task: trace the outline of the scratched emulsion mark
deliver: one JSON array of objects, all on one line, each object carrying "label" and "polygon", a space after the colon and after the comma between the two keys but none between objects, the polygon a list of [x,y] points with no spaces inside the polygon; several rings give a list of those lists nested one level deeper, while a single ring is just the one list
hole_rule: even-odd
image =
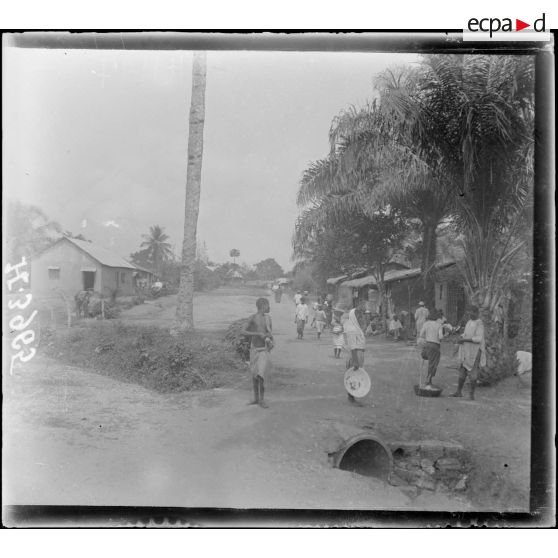
[{"label": "scratched emulsion mark", "polygon": [[36,355],[36,347],[28,346],[35,342],[36,337],[35,332],[30,326],[37,314],[37,309],[29,314],[25,313],[33,298],[31,293],[27,292],[29,283],[29,275],[26,258],[22,257],[19,263],[13,265],[8,263],[5,268],[6,284],[8,291],[8,300],[7,305],[10,312],[18,312],[10,318],[8,325],[11,338],[10,347],[15,353],[11,355],[10,366],[10,375],[12,375],[15,362],[27,363]]}]

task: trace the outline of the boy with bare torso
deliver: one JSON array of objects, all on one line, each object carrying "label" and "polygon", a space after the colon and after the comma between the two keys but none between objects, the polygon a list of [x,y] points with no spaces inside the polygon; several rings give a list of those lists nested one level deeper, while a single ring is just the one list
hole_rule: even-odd
[{"label": "boy with bare torso", "polygon": [[264,409],[268,407],[264,400],[264,382],[265,376],[271,365],[270,352],[273,347],[272,324],[269,314],[270,308],[268,300],[264,298],[259,298],[256,302],[257,312],[249,320],[245,330],[241,333],[251,338],[250,357],[250,368],[252,376],[254,399],[248,404],[257,404]]}]

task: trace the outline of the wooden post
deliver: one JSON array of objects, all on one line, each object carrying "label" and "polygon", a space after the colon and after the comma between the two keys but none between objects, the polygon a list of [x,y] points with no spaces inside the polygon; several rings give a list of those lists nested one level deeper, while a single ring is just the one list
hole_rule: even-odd
[{"label": "wooden post", "polygon": [[103,297],[101,300],[101,317],[104,321],[105,317],[105,302]]},{"label": "wooden post", "polygon": [[63,291],[60,290],[58,291],[63,300],[65,304],[67,320],[67,328],[70,329],[72,325],[71,316],[71,300],[67,297]]}]

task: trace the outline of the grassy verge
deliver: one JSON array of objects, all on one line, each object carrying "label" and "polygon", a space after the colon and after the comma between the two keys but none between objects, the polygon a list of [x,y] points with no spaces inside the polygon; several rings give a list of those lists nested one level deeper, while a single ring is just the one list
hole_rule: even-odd
[{"label": "grassy verge", "polygon": [[167,330],[151,326],[124,325],[120,322],[105,321],[92,323],[81,327],[55,332],[43,339],[42,350],[45,355],[74,366],[84,367],[119,380],[136,383],[159,392],[177,392],[206,389],[235,384],[242,376],[245,366],[231,347],[216,335],[192,332],[175,339]]}]

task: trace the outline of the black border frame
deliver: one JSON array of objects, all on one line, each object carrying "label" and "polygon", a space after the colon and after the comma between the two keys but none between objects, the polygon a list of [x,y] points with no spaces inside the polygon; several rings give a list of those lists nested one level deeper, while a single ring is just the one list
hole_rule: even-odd
[{"label": "black border frame", "polygon": [[533,299],[533,356],[535,373],[532,382],[530,513],[466,512],[462,513],[314,510],[239,510],[212,508],[69,506],[3,506],[3,524],[9,527],[238,527],[470,527],[550,527],[556,525],[555,478],[555,410],[554,339],[555,325],[552,321],[552,301],[555,296],[554,238],[553,234],[554,215],[552,202],[555,194],[554,67],[553,44],[537,42],[499,42],[493,41],[463,42],[461,30],[314,30],[307,32],[296,30],[279,32],[275,30],[173,30],[77,31],[59,30],[37,31],[13,30],[3,42],[4,46],[24,48],[151,50],[226,50],[362,52],[439,52],[459,54],[514,54],[535,56],[536,74],[535,157]]}]

